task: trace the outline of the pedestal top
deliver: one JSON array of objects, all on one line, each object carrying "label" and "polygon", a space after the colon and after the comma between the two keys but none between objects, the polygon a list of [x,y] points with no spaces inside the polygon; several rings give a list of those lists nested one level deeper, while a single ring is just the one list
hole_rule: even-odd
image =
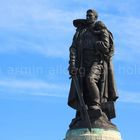
[{"label": "pedestal top", "polygon": [[81,129],[77,129],[69,130],[67,131],[65,140],[122,140],[120,132],[115,130],[108,130],[95,128],[91,130],[91,131],[90,133],[89,129],[83,128]]}]

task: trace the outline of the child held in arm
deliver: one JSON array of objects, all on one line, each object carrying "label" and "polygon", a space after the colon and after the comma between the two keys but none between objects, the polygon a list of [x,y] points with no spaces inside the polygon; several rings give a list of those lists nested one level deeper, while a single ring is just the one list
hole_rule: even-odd
[{"label": "child held in arm", "polygon": [[110,45],[109,38],[110,34],[107,28],[103,22],[101,21],[97,21],[95,24],[94,30],[94,34],[98,34],[99,35],[99,39],[96,43],[97,49],[98,50],[101,52],[103,52],[105,58],[107,59],[107,57],[109,53],[109,49]]}]

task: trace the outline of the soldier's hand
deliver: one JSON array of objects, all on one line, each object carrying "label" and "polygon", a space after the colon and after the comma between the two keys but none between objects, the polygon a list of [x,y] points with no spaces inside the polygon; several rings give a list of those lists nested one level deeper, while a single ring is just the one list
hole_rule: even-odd
[{"label": "soldier's hand", "polygon": [[77,74],[77,68],[75,67],[70,67],[69,69],[69,73],[72,77],[73,76]]}]

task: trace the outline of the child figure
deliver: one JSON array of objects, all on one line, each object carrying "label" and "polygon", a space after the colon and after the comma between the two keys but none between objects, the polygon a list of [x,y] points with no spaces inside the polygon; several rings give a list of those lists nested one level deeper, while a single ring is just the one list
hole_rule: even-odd
[{"label": "child figure", "polygon": [[103,52],[105,58],[106,56],[106,59],[109,53],[110,41],[109,39],[110,33],[104,23],[100,21],[97,21],[95,24],[94,30],[94,34],[98,34],[99,35],[99,39],[96,43],[97,49],[101,52]]}]

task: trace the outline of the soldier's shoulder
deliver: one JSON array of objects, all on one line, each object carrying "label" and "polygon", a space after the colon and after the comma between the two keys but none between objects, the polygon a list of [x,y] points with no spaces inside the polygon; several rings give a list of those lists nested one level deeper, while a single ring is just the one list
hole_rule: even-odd
[{"label": "soldier's shoulder", "polygon": [[76,19],[72,21],[74,22],[73,23],[74,27],[79,28],[86,28],[87,24],[87,20],[85,19]]}]

